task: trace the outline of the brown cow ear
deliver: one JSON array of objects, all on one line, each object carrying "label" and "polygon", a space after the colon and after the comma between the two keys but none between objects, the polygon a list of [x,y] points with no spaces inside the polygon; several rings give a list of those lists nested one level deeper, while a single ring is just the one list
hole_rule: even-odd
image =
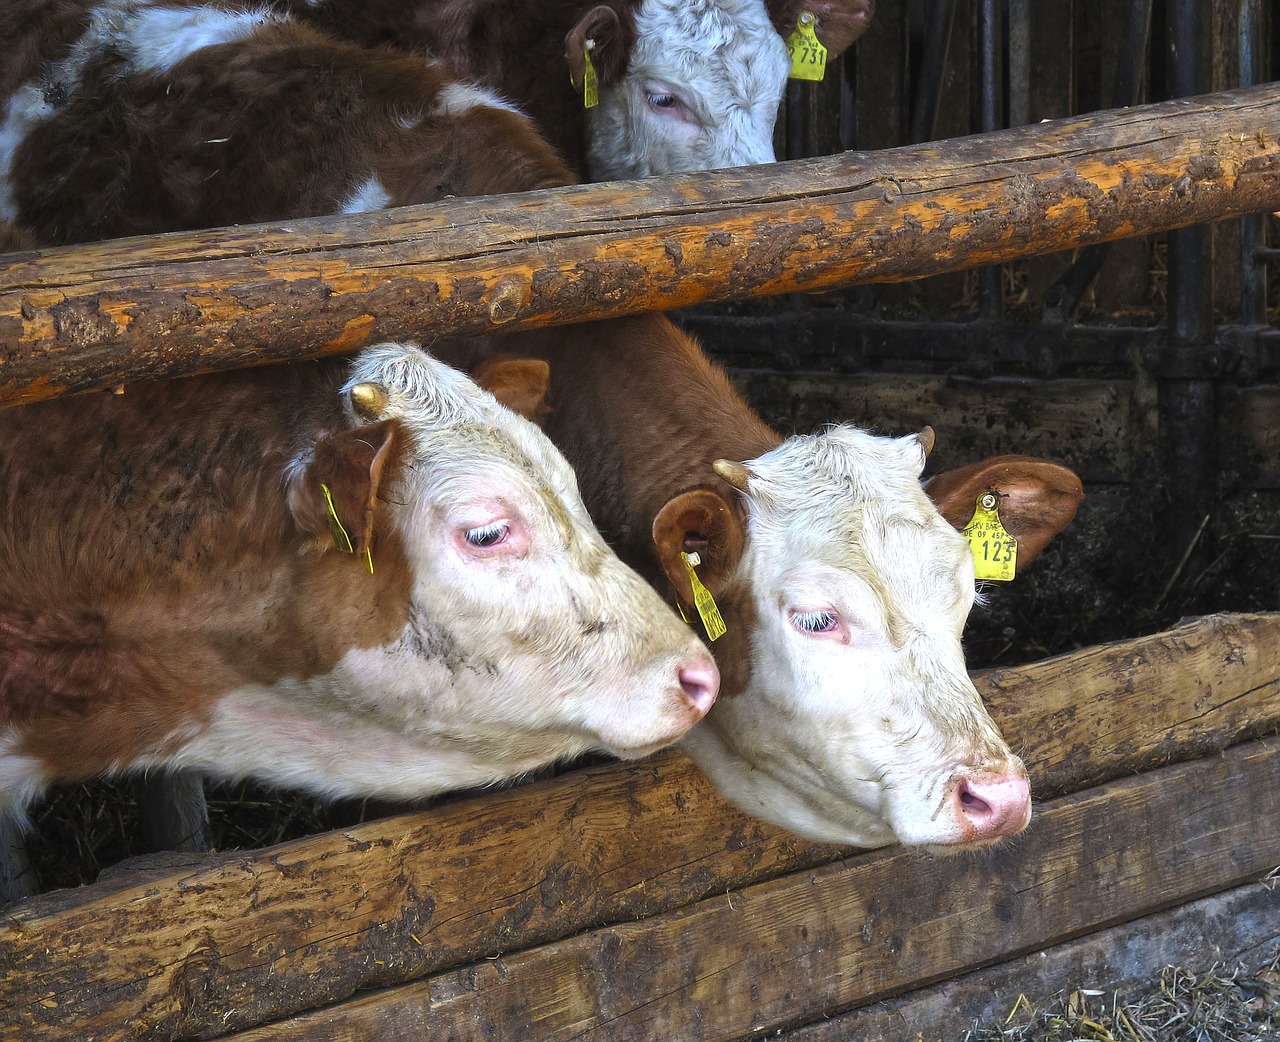
[{"label": "brown cow ear", "polygon": [[633,43],[634,29],[629,17],[625,22],[613,7],[601,5],[588,11],[567,34],[565,56],[569,67],[571,81],[575,89],[581,89],[585,72],[585,53],[587,41],[592,41],[591,58],[600,86],[606,86],[618,82],[625,73]]},{"label": "brown cow ear", "polygon": [[470,374],[476,384],[493,395],[501,404],[532,422],[539,424],[549,411],[546,401],[549,391],[550,367],[546,360],[500,355],[485,360]]},{"label": "brown cow ear", "polygon": [[1080,478],[1067,467],[1038,458],[1012,455],[995,457],[961,468],[937,474],[925,483],[925,491],[953,527],[962,530],[972,518],[979,497],[988,491],[999,495],[999,517],[1004,527],[1018,542],[1017,570],[1021,571],[1073,518],[1084,495]]},{"label": "brown cow ear", "polygon": [[698,553],[702,562],[697,568],[698,579],[715,595],[722,590],[727,579],[737,569],[745,544],[745,533],[734,503],[719,492],[708,488],[698,488],[677,495],[664,505],[653,522],[652,533],[656,552],[666,575],[684,605],[691,608],[694,604],[692,585],[681,553]]},{"label": "brown cow ear", "polygon": [[387,420],[327,436],[317,442],[305,470],[290,489],[289,502],[296,521],[301,528],[326,544],[346,553],[366,554],[371,547],[379,486],[389,476],[387,468],[400,430],[395,420]]},{"label": "brown cow ear", "polygon": [[807,12],[813,14],[816,22],[816,36],[827,49],[829,59],[834,59],[867,31],[873,18],[875,5],[874,0],[767,0],[767,6],[775,28],[785,40],[796,28],[800,16]]}]

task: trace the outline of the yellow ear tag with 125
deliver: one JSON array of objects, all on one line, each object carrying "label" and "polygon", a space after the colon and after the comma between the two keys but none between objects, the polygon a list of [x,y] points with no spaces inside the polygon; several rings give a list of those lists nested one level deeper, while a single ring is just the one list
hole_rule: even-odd
[{"label": "yellow ear tag with 125", "polygon": [[595,40],[589,39],[584,42],[584,62],[583,95],[584,109],[594,108],[598,103],[598,77],[591,58],[591,52],[594,48]]},{"label": "yellow ear tag with 125", "polygon": [[998,512],[999,497],[995,493],[987,492],[978,497],[973,517],[962,531],[962,535],[968,540],[975,564],[975,578],[979,580],[1008,581],[1015,577],[1017,556],[1017,541],[1002,525]]},{"label": "yellow ear tag with 125", "polygon": [[[321,483],[321,488],[328,507],[328,518],[331,536],[337,549],[344,553],[355,553],[354,546],[340,519],[337,514],[330,488],[325,484]],[[370,574],[374,574],[374,567],[372,557],[371,546],[365,552],[367,566]]]},{"label": "yellow ear tag with 125", "polygon": [[828,49],[817,39],[814,15],[810,12],[805,12],[800,15],[796,27],[785,42],[792,62],[789,78],[810,81],[820,81],[824,78]]},{"label": "yellow ear tag with 125", "polygon": [[701,563],[700,556],[696,553],[691,554],[682,552],[681,556],[689,576],[694,596],[694,603],[708,635],[708,639],[713,642],[728,631],[721,615],[710,590],[700,581],[695,571],[695,566]]}]

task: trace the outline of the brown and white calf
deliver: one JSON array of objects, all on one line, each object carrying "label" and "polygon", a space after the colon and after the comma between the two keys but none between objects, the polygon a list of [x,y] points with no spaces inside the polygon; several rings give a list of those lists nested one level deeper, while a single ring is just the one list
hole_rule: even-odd
[{"label": "brown and white calf", "polygon": [[[832,59],[853,43],[871,23],[873,0],[604,0],[306,0],[289,0],[292,11],[336,35],[366,44],[390,44],[438,58],[465,80],[481,84],[511,100],[531,117],[577,172],[595,181],[774,162],[773,129],[791,65],[784,39],[794,31],[801,14],[812,15],[817,34]],[[585,109],[582,90],[588,54],[598,82],[598,105]]]},{"label": "brown and white calf", "polygon": [[15,817],[52,782],[138,768],[180,767],[223,778],[253,777],[322,794],[415,798],[451,788],[488,784],[594,748],[635,758],[672,742],[707,712],[719,686],[713,659],[657,594],[609,550],[587,516],[569,467],[543,434],[459,373],[411,346],[386,344],[337,360],[130,388],[126,394],[62,400],[0,411],[0,814]]},{"label": "brown and white calf", "polygon": [[[547,427],[577,469],[588,505],[609,540],[658,586],[692,600],[681,551],[697,550],[705,561],[698,571],[720,601],[731,630],[714,644],[728,695],[689,739],[688,749],[730,799],[808,836],[856,844],[986,842],[1024,827],[1030,807],[1024,770],[997,733],[966,674],[959,636],[974,596],[973,566],[964,543],[920,487],[925,445],[917,438],[884,440],[842,426],[812,438],[780,438],[753,414],[692,342],[661,316],[643,317],[498,338],[500,350],[537,356],[551,363],[556,396]],[[378,54],[330,41],[298,25],[232,23],[244,37],[177,53],[180,33],[164,35],[165,60],[148,41],[116,45],[134,58],[81,61],[77,78],[61,73],[13,154],[9,190],[19,217],[45,239],[82,238],[425,201],[442,195],[537,188],[570,177],[521,116],[404,55]],[[937,492],[947,516],[968,513],[988,486],[1004,497],[1006,522],[1024,543],[1023,563],[1073,514],[1081,490],[1069,471],[1007,460],[951,476]],[[438,345],[461,365],[482,361],[491,344]]]}]

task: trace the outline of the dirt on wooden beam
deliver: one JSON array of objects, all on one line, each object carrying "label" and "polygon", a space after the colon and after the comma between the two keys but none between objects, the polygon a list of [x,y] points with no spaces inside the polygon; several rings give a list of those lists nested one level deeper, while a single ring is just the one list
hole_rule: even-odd
[{"label": "dirt on wooden beam", "polygon": [[[0,1038],[172,1040],[245,1028],[368,989],[421,978],[466,963],[556,940],[599,925],[663,913],[694,901],[829,862],[848,853],[843,848],[813,845],[729,807],[684,756],[669,752],[639,763],[614,764],[263,850],[192,858],[151,871],[122,867],[94,886],[34,898],[0,914]],[[1084,780],[1123,777],[1152,764],[1203,754],[1280,726],[1280,614],[1194,619],[1169,632],[974,676],[1010,743],[1026,759],[1038,797]],[[948,885],[962,858],[936,862]],[[1008,846],[1013,857],[1023,854],[1021,838]]]},{"label": "dirt on wooden beam", "polygon": [[775,293],[816,290],[862,281],[897,281],[1250,213],[1280,210],[1280,83],[1067,119],[920,146],[501,197],[450,200],[428,206],[126,240],[10,255],[0,270],[0,404],[14,404],[76,391],[123,388],[132,382],[349,351],[381,338],[422,340],[557,324]]}]

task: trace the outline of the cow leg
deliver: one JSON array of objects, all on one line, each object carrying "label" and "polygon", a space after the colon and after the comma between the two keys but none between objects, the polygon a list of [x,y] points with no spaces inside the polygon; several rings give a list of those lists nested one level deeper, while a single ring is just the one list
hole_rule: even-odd
[{"label": "cow leg", "polygon": [[38,892],[38,882],[29,861],[21,824],[12,816],[0,813],[0,909],[22,898],[31,896]]},{"label": "cow leg", "polygon": [[148,771],[134,780],[134,792],[141,820],[141,837],[145,852],[170,851],[207,852],[212,846],[202,776],[188,771]]}]

